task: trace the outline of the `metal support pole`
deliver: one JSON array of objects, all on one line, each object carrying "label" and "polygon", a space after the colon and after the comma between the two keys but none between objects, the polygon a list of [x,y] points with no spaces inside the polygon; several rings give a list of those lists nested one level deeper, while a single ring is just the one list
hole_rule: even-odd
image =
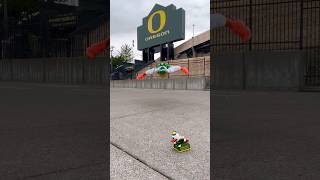
[{"label": "metal support pole", "polygon": [[[190,61],[188,57],[188,70],[190,71]],[[190,76],[190,72],[188,74],[188,79]]]},{"label": "metal support pole", "polygon": [[303,0],[300,0],[300,9],[301,7],[300,12],[300,41],[299,43],[300,49],[303,49],[303,15],[304,11]]},{"label": "metal support pole", "polygon": [[8,13],[7,4],[7,0],[3,0],[3,9],[4,7],[3,11],[4,15],[3,13],[4,20],[3,18],[4,22],[4,25],[3,23],[4,27],[4,40],[7,40],[8,36]]},{"label": "metal support pole", "polygon": [[8,17],[7,4],[7,0],[2,0],[3,4],[2,2],[3,10],[3,28],[4,32],[2,42],[0,42],[1,44],[1,57],[2,59],[6,58],[6,49],[7,45],[6,41],[8,38]]},{"label": "metal support pole", "polygon": [[48,19],[46,9],[46,1],[42,0],[40,4],[41,5],[40,9],[41,29],[40,27],[41,33],[42,43],[41,47],[42,51],[42,57],[48,57]]},{"label": "metal support pole", "polygon": [[167,61],[170,60],[170,46],[171,48],[170,43],[167,43],[166,55],[167,55],[166,59]]},{"label": "metal support pole", "polygon": [[160,47],[160,61],[165,61],[164,50],[164,44],[161,44]]},{"label": "metal support pole", "polygon": [[111,55],[110,60],[110,65],[109,63],[110,67],[110,74],[112,74],[113,69],[113,65],[112,62],[113,64],[112,58],[113,60],[113,54],[114,48],[115,47],[111,46],[110,51]]},{"label": "metal support pole", "polygon": [[205,65],[206,67],[205,60],[205,56],[203,59],[203,64],[204,70],[203,74],[204,72],[204,77],[205,75]]},{"label": "metal support pole", "polygon": [[[249,22],[249,27],[251,31],[252,29],[252,15],[253,17],[252,8],[252,0],[250,0],[249,15],[250,13],[249,17],[250,15],[249,19],[250,17]],[[252,49],[252,38],[250,38],[249,43],[249,51],[253,50]]]},{"label": "metal support pole", "polygon": [[195,25],[193,23],[193,30],[192,43],[193,43],[192,46],[192,54],[193,58],[197,56],[196,55],[194,47],[194,29]]}]

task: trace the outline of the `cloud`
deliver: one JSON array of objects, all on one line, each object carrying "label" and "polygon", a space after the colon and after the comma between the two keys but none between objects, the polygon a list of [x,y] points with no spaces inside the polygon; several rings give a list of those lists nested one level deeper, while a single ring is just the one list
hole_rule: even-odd
[{"label": "cloud", "polygon": [[[142,20],[151,10],[153,6],[157,3],[161,5],[166,6],[173,4],[178,8],[183,8],[186,13],[186,40],[192,38],[193,30],[193,24],[195,24],[195,35],[199,34],[208,30],[210,26],[210,0],[148,0],[112,0],[110,6],[111,11],[110,16],[110,21],[111,27],[110,31],[111,35],[111,45],[115,47],[115,49],[120,49],[121,45],[126,44],[132,45],[132,39],[135,43],[135,50],[136,58],[141,59],[141,52],[136,50],[137,46],[137,27],[142,25]],[[182,41],[175,43],[175,47],[183,42],[184,41]]]}]

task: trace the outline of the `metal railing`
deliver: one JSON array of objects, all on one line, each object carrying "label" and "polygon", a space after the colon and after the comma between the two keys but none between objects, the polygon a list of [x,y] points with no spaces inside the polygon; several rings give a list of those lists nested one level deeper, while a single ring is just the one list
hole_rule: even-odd
[{"label": "metal railing", "polygon": [[[66,34],[62,34],[61,37],[51,37],[50,33],[44,34],[41,30],[36,28],[41,26],[39,23],[34,23],[18,25],[15,19],[11,20],[7,37],[0,37],[0,59],[23,58],[33,58],[56,57],[81,57],[86,56],[86,48],[93,44],[105,39],[109,36],[109,26],[106,17],[101,18],[101,22],[91,27],[83,29],[79,28],[76,33]],[[103,55],[107,56],[107,52]]]},{"label": "metal railing", "polygon": [[252,37],[249,43],[242,43],[238,37],[225,28],[215,29],[211,29],[211,43],[212,53],[229,52],[264,51],[277,51],[299,49],[306,52],[305,75],[305,86],[320,86],[320,23],[319,19],[320,15],[320,1],[316,0],[274,0],[270,1],[264,0],[211,0],[211,13],[220,13],[230,18],[242,20],[249,26],[252,32]]}]

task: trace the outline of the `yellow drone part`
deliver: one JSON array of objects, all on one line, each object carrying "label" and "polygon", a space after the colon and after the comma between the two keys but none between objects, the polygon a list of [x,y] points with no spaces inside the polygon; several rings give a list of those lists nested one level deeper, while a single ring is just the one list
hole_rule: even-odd
[{"label": "yellow drone part", "polygon": [[175,148],[173,148],[174,150],[180,153],[185,152],[191,150],[191,147],[183,150],[179,150]]}]

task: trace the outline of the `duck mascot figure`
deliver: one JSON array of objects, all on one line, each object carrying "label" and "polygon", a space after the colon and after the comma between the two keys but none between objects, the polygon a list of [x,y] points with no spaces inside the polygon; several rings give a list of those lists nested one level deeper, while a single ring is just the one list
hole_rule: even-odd
[{"label": "duck mascot figure", "polygon": [[189,140],[183,136],[180,136],[176,131],[172,131],[171,135],[172,135],[171,143],[172,142],[174,144],[173,147],[177,152],[183,152],[188,151],[192,148],[191,147],[189,143]]},{"label": "duck mascot figure", "polygon": [[137,80],[141,80],[142,79],[146,76],[148,75],[152,75],[157,73],[161,78],[165,78],[167,74],[173,73],[180,70],[185,74],[187,75],[189,72],[187,68],[186,67],[178,66],[171,65],[167,63],[158,63],[155,68],[150,69],[143,73],[138,75],[136,78]]}]

